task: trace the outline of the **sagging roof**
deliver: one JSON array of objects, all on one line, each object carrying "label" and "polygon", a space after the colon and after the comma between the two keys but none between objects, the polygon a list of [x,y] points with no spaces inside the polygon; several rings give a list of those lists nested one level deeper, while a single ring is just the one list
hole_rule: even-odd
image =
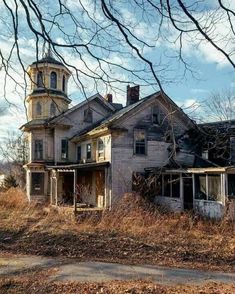
[{"label": "sagging roof", "polygon": [[74,164],[62,165],[47,166],[45,167],[49,170],[53,170],[53,169],[57,170],[60,169],[58,170],[79,169],[88,169],[90,168],[103,167],[111,165],[109,161],[101,161],[103,162],[99,162],[81,163]]}]

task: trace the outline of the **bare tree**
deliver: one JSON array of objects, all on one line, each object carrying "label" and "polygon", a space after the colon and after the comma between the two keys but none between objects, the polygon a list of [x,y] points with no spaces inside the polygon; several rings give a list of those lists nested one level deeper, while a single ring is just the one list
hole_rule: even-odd
[{"label": "bare tree", "polygon": [[[35,59],[40,59],[42,44],[50,44],[52,51],[66,66],[73,70],[75,83],[86,97],[88,83],[98,89],[103,88],[115,90],[123,83],[133,82],[158,88],[164,92],[165,84],[175,80],[179,81],[186,72],[194,73],[194,69],[187,59],[186,51],[189,46],[193,47],[208,46],[208,50],[216,50],[224,61],[235,67],[234,56],[234,23],[235,13],[233,9],[233,1],[227,0],[220,0],[210,3],[206,1],[166,0],[133,0],[129,1],[99,0],[94,1],[88,0],[57,0],[53,1],[37,0],[3,0],[0,5],[1,9],[0,25],[1,31],[0,40],[8,44],[7,50],[0,49],[1,68],[12,82],[22,85],[14,76],[14,63],[16,59],[24,73],[23,81],[26,81],[26,74],[27,52],[26,43],[31,44],[35,52]],[[172,62],[172,58],[178,59],[180,66],[180,70],[175,68]],[[224,29],[220,28],[225,24]]]}]

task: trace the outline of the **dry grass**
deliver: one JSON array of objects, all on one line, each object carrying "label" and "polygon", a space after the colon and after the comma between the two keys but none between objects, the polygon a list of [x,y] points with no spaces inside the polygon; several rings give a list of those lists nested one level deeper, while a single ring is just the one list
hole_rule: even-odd
[{"label": "dry grass", "polygon": [[147,202],[137,195],[127,193],[112,211],[106,211],[102,214],[91,214],[79,216],[76,220],[72,213],[55,209],[49,206],[45,207],[37,204],[28,203],[24,194],[15,188],[5,193],[0,193],[0,251],[7,253],[18,253],[75,257],[81,260],[93,260],[112,261],[126,263],[147,263],[210,269],[234,271],[235,263],[235,225],[226,219],[221,222],[206,221],[190,213],[177,214],[164,212]]}]

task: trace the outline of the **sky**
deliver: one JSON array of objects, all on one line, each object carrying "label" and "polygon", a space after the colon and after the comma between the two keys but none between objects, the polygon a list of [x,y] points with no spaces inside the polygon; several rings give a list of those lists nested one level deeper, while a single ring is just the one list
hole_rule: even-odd
[{"label": "sky", "polygon": [[[45,23],[46,28],[50,31],[50,35],[56,43],[61,45],[74,43],[79,44],[88,44],[89,52],[82,45],[77,51],[59,46],[57,51],[71,67],[74,77],[70,79],[68,91],[73,105],[85,99],[80,82],[85,88],[86,96],[92,95],[98,92],[104,95],[108,92],[114,92],[114,101],[125,105],[126,87],[128,83],[141,85],[140,95],[143,97],[157,91],[158,87],[147,65],[140,61],[135,51],[126,45],[124,38],[120,35],[118,29],[107,20],[99,6],[93,0],[82,0],[81,2],[73,0],[66,0],[65,2],[77,18],[77,27],[68,15],[59,16],[56,20],[61,26],[51,25],[50,21]],[[182,35],[182,55],[189,68],[185,73],[185,66],[179,59],[179,35],[168,21],[164,21],[161,27],[161,34],[157,34],[161,19],[150,9],[141,14],[141,10],[135,7],[128,2],[121,0],[115,2],[115,10],[122,20],[130,40],[144,57],[152,61],[156,72],[166,93],[181,107],[191,114],[192,105],[200,110],[205,102],[214,92],[230,90],[235,92],[235,80],[234,69],[222,54],[205,41],[196,32]],[[29,90],[25,84],[23,72],[17,56],[17,50],[12,48],[14,41],[11,16],[2,1],[0,7],[0,51],[5,60],[9,58],[10,62],[9,72],[11,77],[6,77],[4,65],[0,63],[0,141],[7,137],[9,132],[17,131],[22,124],[26,122],[24,99]],[[195,11],[195,17],[208,26],[208,31],[218,44],[228,52],[233,52],[235,47],[234,36],[224,13],[219,14],[216,0],[208,0],[204,6],[192,6]],[[17,12],[19,16],[19,28],[18,41],[21,59],[25,68],[36,60],[36,48],[35,35],[28,29],[24,8],[19,5]],[[43,13],[44,17],[48,19],[59,10],[54,1],[37,0],[38,6]],[[191,28],[191,24],[185,22],[185,18],[175,10],[175,18],[182,22],[184,28]],[[224,4],[235,11],[235,1],[229,0],[224,0]],[[39,47],[38,59],[43,55],[43,41],[39,39]],[[36,16],[31,14],[32,22],[36,29],[40,30]],[[12,0],[8,0],[8,5],[15,13],[15,7]],[[93,55],[97,56],[101,59],[102,71]],[[105,84],[99,80],[101,76],[105,79]],[[191,4],[196,2],[188,0],[185,4]],[[232,23],[235,27],[235,19],[231,18]],[[95,34],[101,27],[106,28]],[[129,31],[135,34],[136,38],[131,35]],[[103,58],[110,63],[102,62]],[[129,70],[134,70],[134,76]],[[79,80],[75,80],[78,73]],[[88,78],[95,75],[95,79]],[[93,22],[89,19],[93,16]],[[78,69],[76,73],[74,66]],[[127,70],[122,70],[124,66]]]}]

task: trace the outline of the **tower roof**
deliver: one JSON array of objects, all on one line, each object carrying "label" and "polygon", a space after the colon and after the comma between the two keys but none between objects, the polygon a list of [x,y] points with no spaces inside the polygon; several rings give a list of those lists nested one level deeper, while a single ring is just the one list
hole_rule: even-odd
[{"label": "tower roof", "polygon": [[46,56],[39,60],[32,63],[32,64],[47,63],[55,64],[64,66],[64,64],[57,60],[53,57],[50,55],[46,55]]}]

